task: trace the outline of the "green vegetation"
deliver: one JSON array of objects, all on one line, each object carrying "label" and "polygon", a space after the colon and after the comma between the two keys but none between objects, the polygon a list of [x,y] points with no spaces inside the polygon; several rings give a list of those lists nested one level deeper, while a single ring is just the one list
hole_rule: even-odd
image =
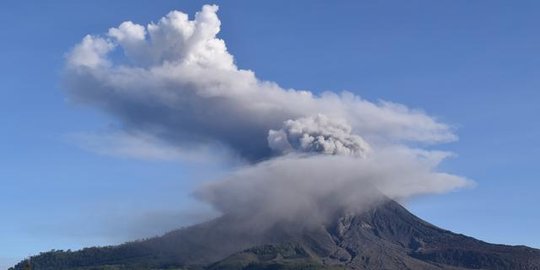
[{"label": "green vegetation", "polygon": [[318,257],[309,253],[301,245],[291,243],[280,245],[267,245],[256,247],[234,255],[208,267],[208,270],[323,270],[332,270],[345,269],[342,267],[324,265],[320,262]]},{"label": "green vegetation", "polygon": [[[54,250],[47,252],[41,253],[37,256],[33,256],[19,263],[15,266],[8,270],[32,270],[36,269],[43,270],[135,270],[171,270],[186,269],[174,264],[168,263],[168,261],[158,255],[153,255],[143,250],[124,245],[118,247],[86,248],[82,250],[73,252],[73,251]],[[189,268],[190,270],[195,268]]]}]

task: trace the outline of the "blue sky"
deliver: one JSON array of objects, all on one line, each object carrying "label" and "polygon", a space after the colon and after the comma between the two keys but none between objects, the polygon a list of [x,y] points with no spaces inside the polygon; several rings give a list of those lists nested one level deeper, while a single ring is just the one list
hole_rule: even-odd
[{"label": "blue sky", "polygon": [[[459,140],[436,148],[454,152],[458,155],[442,164],[442,169],[475,180],[476,187],[441,195],[418,198],[408,203],[409,209],[419,216],[436,225],[490,242],[528,245],[540,248],[540,234],[534,233],[540,225],[539,170],[537,155],[540,151],[540,36],[538,32],[540,3],[533,1],[353,1],[322,2],[284,1],[262,3],[249,1],[217,2],[222,26],[220,37],[225,40],[239,67],[254,70],[259,78],[277,82],[285,88],[308,89],[317,92],[327,90],[349,90],[369,100],[385,99],[421,109],[456,128]],[[222,165],[207,166],[170,161],[140,160],[99,155],[82,149],[69,140],[69,134],[99,130],[111,125],[112,120],[98,111],[68,103],[59,85],[65,54],[88,33],[100,34],[126,20],[144,24],[157,20],[174,8],[192,15],[206,2],[194,1],[60,1],[7,1],[0,3],[0,23],[3,36],[0,46],[0,118],[1,124],[0,165],[0,268],[40,251],[117,243],[144,235],[151,235],[174,228],[192,217],[177,216],[176,212],[194,207],[189,194],[199,180],[224,170]],[[163,221],[152,230],[136,227],[132,223],[151,224],[155,218]]]}]

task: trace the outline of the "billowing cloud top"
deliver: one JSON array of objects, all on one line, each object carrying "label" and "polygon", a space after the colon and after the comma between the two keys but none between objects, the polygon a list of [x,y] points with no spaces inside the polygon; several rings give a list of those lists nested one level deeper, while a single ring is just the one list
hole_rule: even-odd
[{"label": "billowing cloud top", "polygon": [[[315,94],[304,90],[284,89],[275,83],[258,79],[252,71],[238,68],[224,41],[216,37],[222,25],[216,14],[218,6],[206,5],[191,19],[183,12],[172,11],[157,22],[144,26],[128,21],[108,30],[104,36],[88,35],[67,54],[64,80],[66,89],[73,101],[99,108],[107,112],[121,123],[123,133],[128,135],[111,136],[106,147],[98,147],[101,152],[118,144],[122,148],[112,152],[152,156],[161,155],[176,156],[176,150],[212,149],[220,145],[222,150],[213,153],[234,153],[247,162],[247,166],[236,170],[230,176],[198,191],[199,197],[224,212],[240,211],[243,216],[255,217],[252,212],[278,220],[325,207],[330,209],[363,203],[367,196],[365,191],[375,188],[391,198],[405,198],[419,194],[448,191],[469,184],[466,179],[436,171],[436,166],[445,154],[431,152],[407,147],[412,141],[416,145],[440,143],[457,139],[450,127],[419,111],[410,109],[403,105],[387,102],[374,103],[348,92]],[[128,143],[116,143],[123,138],[129,138]],[[143,140],[142,144],[137,143],[138,138]]]},{"label": "billowing cloud top", "polygon": [[284,122],[283,127],[279,130],[269,130],[268,141],[270,148],[280,153],[288,153],[296,151],[303,152],[319,153],[335,155],[343,155],[364,156],[369,150],[369,145],[358,135],[351,134],[351,127],[346,123],[342,121],[332,120],[324,115],[319,115],[312,117],[306,117],[295,120],[288,120]]},{"label": "billowing cloud top", "polygon": [[220,30],[221,23],[216,14],[218,6],[205,5],[192,21],[185,13],[174,11],[158,21],[144,26],[129,21],[109,30],[105,36],[86,36],[67,56],[65,86],[73,101],[100,107],[119,119],[127,130],[146,133],[182,147],[189,145],[215,143],[226,146],[248,160],[261,160],[272,154],[266,138],[270,129],[279,130],[284,121],[323,114],[332,119],[342,119],[350,124],[352,131],[369,141],[386,142],[415,142],[434,143],[450,141],[456,139],[450,128],[423,113],[398,104],[387,102],[372,103],[348,92],[338,93],[328,92],[318,95],[308,91],[281,88],[276,83],[259,80],[252,71],[239,69],[227,49],[224,41],[216,37]]}]

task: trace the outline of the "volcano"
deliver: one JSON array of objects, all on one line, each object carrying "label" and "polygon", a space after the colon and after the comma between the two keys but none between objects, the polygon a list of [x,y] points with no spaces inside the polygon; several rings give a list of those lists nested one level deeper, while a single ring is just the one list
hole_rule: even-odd
[{"label": "volcano", "polygon": [[259,269],[442,269],[540,269],[540,250],[522,246],[513,246],[492,244],[436,227],[412,214],[394,200],[387,200],[358,214],[337,213],[331,222],[304,227],[292,222],[282,222],[263,230],[246,230],[237,218],[228,215],[200,224],[170,232],[159,237],[131,242],[116,246],[87,248],[77,251],[52,251],[28,258],[10,269],[79,269],[219,269],[236,270]]}]

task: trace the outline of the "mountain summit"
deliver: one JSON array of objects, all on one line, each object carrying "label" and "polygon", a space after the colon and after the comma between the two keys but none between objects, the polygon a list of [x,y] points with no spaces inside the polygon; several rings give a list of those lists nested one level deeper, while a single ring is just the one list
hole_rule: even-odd
[{"label": "mountain summit", "polygon": [[30,258],[14,266],[12,270],[33,269],[195,269],[227,269],[231,270],[252,269],[444,269],[521,269],[533,270],[540,269],[540,250],[522,246],[512,246],[491,244],[445,230],[430,224],[413,215],[395,201],[389,200],[359,214],[337,213],[335,218],[331,222],[314,226],[300,227],[292,223],[280,223],[263,230],[246,230],[235,217],[226,215],[208,222],[177,230],[156,238],[127,243],[117,246],[84,249],[79,251],[50,251]]}]

